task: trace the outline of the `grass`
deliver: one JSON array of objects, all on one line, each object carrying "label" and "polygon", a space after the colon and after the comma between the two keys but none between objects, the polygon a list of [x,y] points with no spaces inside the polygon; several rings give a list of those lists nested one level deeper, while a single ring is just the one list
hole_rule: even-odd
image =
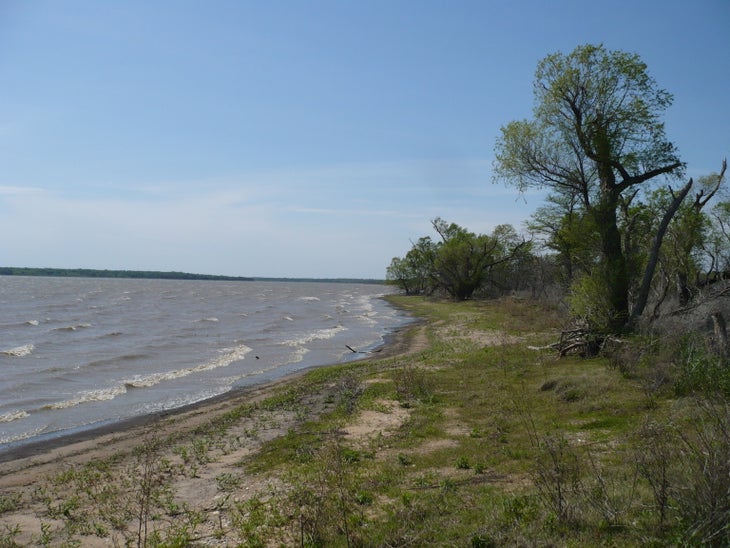
[{"label": "grass", "polygon": [[[409,297],[391,297],[394,303],[428,320],[407,336],[424,338],[429,344],[410,355],[312,370],[259,403],[245,405],[197,429],[192,439],[175,441],[168,455],[139,452],[136,476],[147,480],[135,495],[134,481],[120,484],[113,476],[113,463],[92,463],[59,476],[35,496],[47,506],[42,516],[55,521],[57,538],[68,539],[106,527],[128,540],[139,540],[143,525],[150,545],[173,545],[181,539],[195,538],[205,517],[175,507],[175,476],[205,477],[205,467],[238,448],[235,440],[263,435],[268,424],[291,417],[287,433],[262,442],[258,450],[236,460],[236,466],[213,475],[218,497],[213,537],[224,544],[246,546],[498,546],[531,545],[573,546],[698,544],[721,545],[729,536],[722,528],[729,515],[727,455],[730,450],[730,408],[725,404],[698,399],[671,389],[671,379],[658,384],[653,380],[670,374],[666,359],[633,359],[630,354],[586,360],[572,357],[558,359],[551,351],[529,349],[556,340],[562,324],[559,313],[540,303],[509,298],[496,301],[456,303]],[[18,496],[3,493],[0,506],[9,515],[23,503]],[[5,545],[12,545],[19,532],[6,525]],[[64,490],[76,494],[65,499],[55,495]],[[260,488],[247,493],[252,478]],[[712,517],[702,513],[705,507],[714,508]],[[88,504],[97,505],[94,513],[85,512]],[[137,530],[124,529],[136,520]],[[119,516],[121,500],[127,516]],[[675,378],[686,379],[681,369]]]},{"label": "grass", "polygon": [[[675,401],[650,399],[639,383],[612,367],[607,358],[557,360],[552,354],[527,349],[554,339],[561,326],[557,313],[537,303],[506,299],[495,302],[450,303],[408,298],[395,301],[401,306],[431,319],[426,333],[431,347],[413,357],[387,360],[360,373],[362,380],[389,373],[391,384],[379,382],[377,398],[389,397],[408,408],[410,416],[373,449],[372,458],[354,460],[340,471],[379,502],[364,515],[365,522],[345,530],[342,517],[316,538],[328,545],[385,545],[414,544],[492,546],[528,543],[586,546],[612,544],[628,545],[661,544],[682,533],[662,528],[648,482],[641,482],[635,435],[650,416],[664,422]],[[292,448],[303,442],[311,448],[326,440],[319,432],[332,432],[348,422],[339,412],[324,415],[304,432],[290,432],[285,441],[272,442],[265,453],[251,459],[248,465],[275,475],[287,472],[298,490],[317,483],[313,469],[332,458],[315,449],[304,463],[291,458]],[[481,346],[474,332],[498,332],[495,345]]]}]

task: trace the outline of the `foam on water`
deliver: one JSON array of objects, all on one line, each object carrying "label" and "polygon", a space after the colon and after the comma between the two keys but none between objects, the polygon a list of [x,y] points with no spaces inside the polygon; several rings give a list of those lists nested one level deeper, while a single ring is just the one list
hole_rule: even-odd
[{"label": "foam on water", "polygon": [[339,325],[334,327],[321,329],[297,338],[283,341],[281,344],[291,346],[303,346],[314,341],[330,339],[336,336],[338,334],[349,329],[341,325]]},{"label": "foam on water", "polygon": [[50,410],[59,410],[77,406],[85,403],[111,400],[122,394],[126,393],[126,387],[122,385],[95,390],[83,391],[76,396],[70,399],[45,405],[41,409]]},{"label": "foam on water", "polygon": [[32,430],[27,431],[12,435],[5,435],[7,436],[0,435],[0,445],[12,443],[30,439],[43,433],[44,428],[40,427]]},{"label": "foam on water", "polygon": [[242,344],[233,349],[226,349],[222,351],[222,355],[207,362],[193,367],[163,372],[144,376],[138,375],[128,380],[124,381],[124,385],[128,387],[135,388],[152,387],[162,382],[186,377],[192,374],[228,366],[234,362],[243,359],[252,349]]},{"label": "foam on water", "polygon": [[0,423],[5,423],[14,421],[22,419],[29,416],[28,412],[21,410],[17,410],[1,414],[0,415]]},{"label": "foam on water", "polygon": [[92,327],[92,325],[87,323],[83,324],[71,325],[54,328],[53,331],[72,331],[70,332],[76,331],[80,329],[86,329]]},{"label": "foam on water", "polygon": [[0,351],[0,355],[1,354],[12,357],[20,357],[27,356],[31,354],[36,347],[32,344],[26,344],[21,346],[20,346],[6,350]]}]

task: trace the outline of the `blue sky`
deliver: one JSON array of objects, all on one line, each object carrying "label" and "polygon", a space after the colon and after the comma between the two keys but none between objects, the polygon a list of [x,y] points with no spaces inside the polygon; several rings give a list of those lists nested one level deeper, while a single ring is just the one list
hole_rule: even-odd
[{"label": "blue sky", "polygon": [[0,265],[165,270],[249,276],[382,278],[392,257],[404,255],[418,237],[431,234],[430,220],[438,216],[477,232],[490,232],[497,224],[510,223],[519,229],[541,202],[540,193],[519,196],[515,190],[492,182],[493,149],[502,125],[531,116],[533,74],[539,60],[555,51],[569,52],[580,44],[603,43],[607,48],[639,53],[657,83],[675,96],[665,120],[668,136],[676,143],[691,177],[717,171],[730,150],[730,2],[726,0],[645,0],[593,2],[582,0],[524,0],[158,1],[0,0]]}]

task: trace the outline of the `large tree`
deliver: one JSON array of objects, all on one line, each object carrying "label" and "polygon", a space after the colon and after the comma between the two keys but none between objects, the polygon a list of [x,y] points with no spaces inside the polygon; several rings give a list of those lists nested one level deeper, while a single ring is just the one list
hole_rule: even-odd
[{"label": "large tree", "polygon": [[[661,176],[680,175],[683,167],[672,144],[665,136],[662,114],[671,105],[672,95],[658,87],[638,55],[617,51],[608,51],[602,45],[584,45],[569,54],[556,53],[548,56],[537,65],[534,86],[535,105],[533,119],[513,122],[502,128],[496,147],[495,176],[524,189],[530,187],[548,188],[554,193],[577,198],[595,226],[601,249],[601,269],[596,273],[605,289],[605,298],[611,309],[611,321],[605,328],[612,331],[622,330],[631,319],[629,297],[633,273],[626,255],[619,221],[620,209],[651,181]],[[689,182],[675,196],[678,205],[689,190]]]},{"label": "large tree", "polygon": [[[408,294],[431,293],[437,290],[442,290],[458,301],[470,299],[476,291],[484,288],[488,285],[499,285],[495,279],[496,269],[512,269],[512,278],[517,278],[517,267],[529,253],[529,244],[519,237],[513,227],[506,225],[497,226],[492,235],[476,234],[454,223],[449,223],[439,218],[431,222],[441,241],[435,242],[429,237],[421,237],[404,258],[393,258],[386,274],[387,280],[399,286]],[[511,288],[516,280],[512,279]]]}]

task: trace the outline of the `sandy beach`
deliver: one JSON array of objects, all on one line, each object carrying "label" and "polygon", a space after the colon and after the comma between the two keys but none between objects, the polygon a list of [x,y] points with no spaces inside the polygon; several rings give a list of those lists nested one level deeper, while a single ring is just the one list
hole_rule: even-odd
[{"label": "sandy beach", "polygon": [[[255,405],[296,384],[307,371],[302,371],[265,384],[232,391],[218,397],[171,411],[153,414],[42,442],[32,443],[7,451],[0,456],[0,497],[5,501],[15,501],[14,508],[0,515],[0,527],[18,532],[13,541],[22,546],[35,544],[42,537],[44,527],[60,527],[61,520],[48,515],[47,509],[74,495],[54,488],[54,478],[97,462],[111,463],[110,476],[123,478],[139,467],[139,447],[165,439],[163,446],[156,446],[157,456],[182,470],[188,463],[179,453],[181,446],[194,444],[206,427],[242,406],[254,410],[227,427],[225,438],[210,443],[206,458],[195,463],[195,474],[181,473],[170,479],[177,504],[205,513],[206,520],[198,529],[198,536],[207,538],[217,526],[216,478],[233,472],[240,476],[242,459],[255,452],[266,442],[283,435],[302,421],[302,413],[260,408]],[[414,323],[392,334],[382,348],[364,356],[360,361],[381,360],[418,351],[427,345],[422,324]],[[82,546],[124,545],[124,533],[110,530],[105,535],[83,535]],[[300,404],[306,406],[306,418],[314,418],[325,409],[326,392],[303,394]],[[257,493],[265,479],[244,475],[237,491],[242,496]],[[383,423],[378,428],[387,429],[387,424]],[[44,491],[44,497],[37,496],[40,491]]]}]

